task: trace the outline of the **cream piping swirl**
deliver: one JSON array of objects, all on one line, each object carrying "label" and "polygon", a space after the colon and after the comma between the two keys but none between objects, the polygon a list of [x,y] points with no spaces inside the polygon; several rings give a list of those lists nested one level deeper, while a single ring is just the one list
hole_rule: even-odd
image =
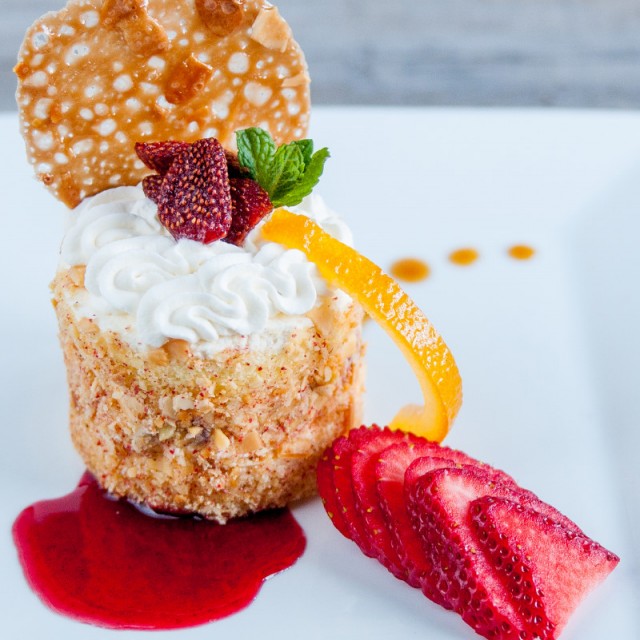
[{"label": "cream piping swirl", "polygon": [[[140,187],[118,187],[86,200],[71,214],[72,220],[62,245],[60,268],[65,269],[77,265],[86,265],[85,282],[87,293],[77,305],[83,315],[95,317],[102,330],[126,326],[135,336],[135,343],[156,347],[172,338],[183,339],[192,344],[210,343],[224,336],[240,335],[247,336],[267,329],[272,321],[285,317],[304,315],[316,305],[319,296],[328,295],[327,286],[303,253],[262,240],[258,227],[251,232],[242,248],[219,241],[208,245],[185,239],[176,242],[156,219],[155,205],[145,197]],[[329,232],[344,242],[351,243],[351,232],[340,219],[330,211],[319,197],[313,195],[295,209],[312,217]]]}]

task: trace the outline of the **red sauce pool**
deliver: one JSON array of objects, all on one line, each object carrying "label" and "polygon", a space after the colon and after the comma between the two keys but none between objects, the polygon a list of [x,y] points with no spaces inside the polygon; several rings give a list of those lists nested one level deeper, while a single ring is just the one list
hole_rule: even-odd
[{"label": "red sauce pool", "polygon": [[303,531],[288,510],[276,510],[233,521],[224,526],[192,518],[156,518],[145,515],[128,503],[107,498],[90,474],[85,474],[74,492],[59,499],[38,502],[25,509],[14,522],[13,536],[25,575],[31,587],[47,605],[58,612],[84,622],[116,629],[167,629],[193,626],[225,617],[244,608],[253,600],[266,578],[292,565],[303,553],[306,543]]}]

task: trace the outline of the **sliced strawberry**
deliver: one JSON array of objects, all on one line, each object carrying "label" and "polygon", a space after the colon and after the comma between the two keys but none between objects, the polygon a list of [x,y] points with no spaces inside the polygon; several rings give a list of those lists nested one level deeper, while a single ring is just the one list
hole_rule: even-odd
[{"label": "sliced strawberry", "polygon": [[581,600],[607,576],[619,562],[619,558],[592,540],[535,511],[508,500],[491,497],[485,497],[472,501],[470,508],[470,514],[476,539],[494,566],[525,624],[525,630],[532,637],[552,640],[556,638]]},{"label": "sliced strawberry", "polygon": [[555,520],[573,535],[582,535],[577,526],[551,506],[541,501],[532,493],[517,486],[510,486],[495,480],[494,474],[467,464],[458,468],[438,469],[412,479],[409,469],[405,475],[405,496],[412,524],[422,539],[425,551],[433,564],[435,570],[423,585],[423,590],[428,597],[435,587],[451,605],[478,633],[487,637],[510,638],[513,631],[528,632],[527,622],[521,615],[508,590],[489,558],[483,553],[478,553],[478,544],[469,513],[469,504],[479,498],[486,496],[506,499],[538,512],[544,517]]},{"label": "sliced strawberry", "polygon": [[[353,531],[357,531],[361,527],[359,515],[356,511],[351,472],[351,455],[361,440],[365,440],[371,437],[371,433],[382,432],[378,426],[374,425],[370,427],[363,426],[351,430],[347,435],[337,438],[322,457],[318,465],[317,472],[318,491],[324,506],[334,525],[347,539],[353,539]],[[353,522],[354,518],[358,520],[357,524]]]},{"label": "sliced strawberry", "polygon": [[356,508],[360,516],[357,537],[360,541],[359,545],[366,554],[378,558],[398,579],[408,580],[407,572],[392,546],[390,534],[380,505],[376,487],[376,467],[380,453],[390,445],[401,443],[412,443],[416,445],[420,443],[420,438],[405,432],[384,429],[380,431],[369,431],[366,437],[361,438],[351,457],[351,472]]},{"label": "sliced strawberry", "polygon": [[225,237],[231,225],[231,202],[226,158],[224,150],[217,140],[210,138],[196,141],[175,157],[163,180],[158,202],[158,215],[162,223],[176,239],[187,238],[206,243]]},{"label": "sliced strawberry", "polygon": [[182,141],[168,140],[169,141],[151,142],[136,142],[135,147],[136,153],[140,159],[147,167],[163,176],[167,173],[175,158],[188,148],[190,144]]},{"label": "sliced strawberry", "polygon": [[348,533],[347,537],[353,540],[365,554],[371,557],[375,555],[368,543],[368,537],[365,524],[356,505],[356,498],[353,485],[351,461],[353,453],[364,443],[392,432],[374,425],[370,427],[362,427],[351,430],[346,438],[340,439],[334,443],[334,456],[336,463],[333,467],[333,483],[335,487],[336,502],[347,527]]},{"label": "sliced strawberry", "polygon": [[413,528],[406,509],[404,495],[405,470],[411,480],[437,468],[456,467],[467,464],[483,469],[508,485],[517,486],[514,480],[508,475],[474,459],[463,453],[420,438],[417,442],[397,444],[387,448],[378,457],[375,474],[378,479],[376,489],[381,509],[384,516],[390,544],[406,573],[409,584],[418,587],[423,586],[428,597],[446,607],[446,603],[438,592],[429,588],[430,581],[425,580],[425,575],[432,571],[432,565],[425,555],[421,540]]},{"label": "sliced strawberry", "polygon": [[[517,492],[517,503],[532,507],[546,516],[557,521],[569,530],[579,534],[583,533],[576,524],[552,506],[540,500],[536,494],[519,486],[511,476],[500,470],[473,459],[461,452],[449,450],[454,455],[457,462],[456,466],[466,465],[465,458],[472,462],[469,466],[474,467],[484,473],[491,482],[496,482]],[[407,467],[404,479],[405,483],[409,485],[413,484],[418,478],[432,470],[429,460],[418,458]]]},{"label": "sliced strawberry", "polygon": [[[513,478],[504,472],[474,459],[461,452],[450,450],[447,458],[450,462],[449,466],[453,468],[460,468],[464,466],[468,466],[477,469],[487,475],[490,480],[521,491],[527,491],[520,488]],[[423,461],[421,457],[416,456],[414,460],[410,462],[405,472],[404,481],[410,484],[414,483],[418,478],[432,470],[431,464],[429,460]],[[447,455],[444,451],[442,455]],[[535,497],[533,493],[529,495]]]},{"label": "sliced strawberry", "polygon": [[509,593],[485,555],[478,552],[478,545],[468,519],[468,509],[471,501],[486,495],[517,499],[518,495],[514,490],[493,480],[487,473],[470,466],[458,468],[438,469],[421,476],[412,484],[405,482],[407,506],[413,525],[423,541],[424,548],[434,569],[423,586],[424,593],[428,596],[435,590],[448,602],[477,633],[486,637],[502,638],[515,637],[524,629],[524,624],[511,600]]},{"label": "sliced strawberry", "polygon": [[326,512],[334,525],[346,538],[351,539],[350,529],[343,514],[342,509],[337,499],[337,492],[334,480],[334,469],[341,464],[340,457],[340,452],[346,448],[350,449],[350,445],[346,436],[342,436],[335,440],[331,447],[325,451],[320,460],[317,467],[317,484],[318,492]]},{"label": "sliced strawberry", "polygon": [[160,198],[163,181],[163,176],[156,174],[151,174],[144,177],[142,183],[143,191],[145,196],[157,204]]},{"label": "sliced strawberry", "polygon": [[232,223],[224,241],[240,246],[242,245],[247,235],[260,221],[265,216],[273,210],[273,206],[266,191],[256,182],[250,178],[230,178],[230,189],[232,212]]},{"label": "sliced strawberry", "polygon": [[[406,580],[412,586],[421,588],[428,598],[450,610],[451,605],[446,597],[432,585],[437,585],[437,576],[433,576],[434,568],[432,560],[429,554],[425,552],[423,540],[414,528],[406,506],[403,481],[386,480],[383,474],[377,484],[377,490],[380,501],[380,507],[384,515],[391,546],[405,571],[407,576]],[[394,445],[383,452],[377,465],[377,471],[381,471],[389,462],[389,457],[398,457],[399,451],[390,451],[402,445]],[[423,457],[424,464],[430,463],[430,470],[447,468],[450,463],[446,458]]]}]

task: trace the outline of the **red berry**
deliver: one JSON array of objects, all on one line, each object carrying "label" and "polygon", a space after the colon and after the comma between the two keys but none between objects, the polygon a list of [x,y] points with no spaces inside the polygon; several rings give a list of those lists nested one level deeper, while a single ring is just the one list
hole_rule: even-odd
[{"label": "red berry", "polygon": [[535,638],[554,640],[578,602],[618,564],[618,558],[591,540],[568,518],[521,487],[508,475],[459,452],[410,435],[377,427],[356,429],[335,442],[318,466],[318,487],[334,525],[346,536],[354,540],[366,554],[377,557],[391,572],[423,590],[430,599],[456,612],[481,635],[498,640]]},{"label": "red berry", "polygon": [[350,529],[342,512],[342,509],[337,499],[337,492],[334,477],[334,471],[336,467],[340,465],[340,455],[339,451],[344,447],[349,447],[348,441],[346,436],[342,436],[334,441],[331,447],[325,451],[320,460],[317,467],[317,482],[318,492],[322,500],[325,509],[329,517],[334,525],[346,538],[351,539]]},{"label": "red berry", "polygon": [[163,176],[167,173],[175,158],[189,147],[189,143],[180,141],[168,140],[169,141],[151,142],[136,142],[135,147],[136,153],[140,159],[147,167]]},{"label": "red berry", "polygon": [[245,167],[241,165],[236,154],[230,151],[225,150],[226,160],[227,158],[228,173],[230,178],[243,178],[250,177],[250,173]]},{"label": "red berry", "polygon": [[435,589],[477,633],[486,637],[505,638],[509,637],[505,630],[520,630],[524,627],[506,588],[497,577],[494,568],[483,553],[477,553],[477,543],[471,530],[467,515],[470,502],[478,497],[489,495],[511,498],[516,497],[515,491],[491,480],[487,474],[470,466],[464,466],[460,468],[438,469],[421,476],[412,484],[404,483],[407,506],[413,525],[423,542],[423,547],[433,567],[432,571],[427,577],[422,589],[427,595]]},{"label": "red berry", "polygon": [[224,149],[217,140],[210,138],[196,141],[175,157],[163,180],[158,200],[158,215],[161,222],[175,238],[187,238],[207,243],[227,236],[231,223],[231,203],[227,165]]},{"label": "red berry", "polygon": [[350,431],[347,437],[338,439],[332,448],[335,463],[331,471],[336,503],[347,532],[346,536],[357,544],[366,555],[373,555],[367,551],[369,546],[365,544],[366,536],[364,529],[365,525],[356,506],[356,499],[353,486],[351,467],[351,457],[355,449],[359,446],[360,442],[370,437],[370,431],[379,432],[380,427],[375,426],[371,427],[362,427]]},{"label": "red berry", "polygon": [[356,509],[360,517],[357,521],[359,525],[353,538],[367,555],[378,558],[398,579],[407,580],[407,572],[394,550],[376,489],[376,465],[380,453],[389,446],[400,443],[417,443],[421,439],[407,432],[385,430],[371,430],[364,432],[351,456],[351,475]]},{"label": "red berry", "polygon": [[230,188],[232,212],[232,219],[231,226],[224,241],[241,246],[249,232],[269,213],[273,210],[273,206],[266,191],[256,182],[250,178],[230,178]]},{"label": "red berry", "polygon": [[[434,469],[455,466],[456,462],[451,459],[456,457],[456,452],[432,442],[422,440],[417,443],[399,443],[386,448],[378,457],[375,470],[376,482],[376,491],[389,536],[390,544],[406,573],[408,583],[415,587],[420,587],[424,584],[428,585],[424,578],[433,570],[430,560],[425,554],[421,539],[413,528],[406,506],[404,494],[404,484],[405,470],[417,456],[422,462],[423,473]],[[435,590],[429,591],[427,587],[425,593],[429,598],[446,607],[447,601]]]},{"label": "red berry", "polygon": [[470,515],[476,539],[494,567],[525,624],[525,630],[533,637],[553,639],[558,636],[580,601],[608,575],[619,562],[619,558],[586,536],[571,530],[540,513],[508,500],[483,496],[470,504]]},{"label": "red berry", "polygon": [[159,200],[163,182],[163,176],[156,174],[151,174],[144,177],[142,183],[143,191],[145,196],[157,204]]}]

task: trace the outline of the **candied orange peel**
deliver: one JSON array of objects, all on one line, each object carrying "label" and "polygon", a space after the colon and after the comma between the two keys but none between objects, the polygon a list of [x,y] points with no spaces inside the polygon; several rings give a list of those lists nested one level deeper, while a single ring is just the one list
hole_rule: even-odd
[{"label": "candied orange peel", "polygon": [[447,434],[460,407],[462,399],[461,377],[452,354],[442,338],[424,314],[396,282],[369,259],[325,232],[308,217],[277,208],[262,228],[262,235],[268,240],[277,242],[289,248],[301,250],[318,268],[322,276],[331,284],[345,291],[359,302],[367,313],[390,335],[411,366],[420,384],[425,405],[404,405],[390,423],[390,428],[411,432],[437,442],[442,441]]}]

